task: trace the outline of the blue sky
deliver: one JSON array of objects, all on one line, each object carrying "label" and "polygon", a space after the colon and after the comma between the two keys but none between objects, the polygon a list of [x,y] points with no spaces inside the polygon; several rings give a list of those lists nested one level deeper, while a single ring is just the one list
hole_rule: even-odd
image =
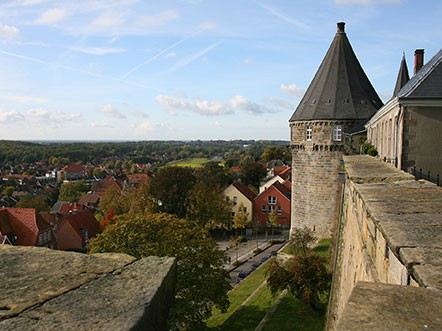
[{"label": "blue sky", "polygon": [[335,34],[337,21],[345,21],[347,35],[365,71],[381,98],[386,102],[391,96],[403,51],[412,74],[414,49],[424,48],[426,62],[442,47],[442,0],[284,0],[222,0],[161,0],[2,0],[0,4],[0,139],[21,140],[140,140],[289,139],[288,121],[319,66]]}]

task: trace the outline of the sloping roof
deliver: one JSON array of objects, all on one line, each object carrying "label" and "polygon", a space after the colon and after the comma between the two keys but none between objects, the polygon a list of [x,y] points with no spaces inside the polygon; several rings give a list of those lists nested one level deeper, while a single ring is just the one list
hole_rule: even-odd
[{"label": "sloping roof", "polygon": [[78,204],[85,204],[83,205],[92,204],[98,204],[100,198],[99,195],[95,194],[84,194],[80,196]]},{"label": "sloping roof", "polygon": [[[16,245],[29,246],[33,246],[37,243],[38,234],[42,231],[50,229],[50,225],[38,214],[37,214],[35,209],[31,208],[5,208],[2,212],[1,223],[7,223],[10,229],[17,237]],[[2,229],[6,228],[6,224],[2,224]]]},{"label": "sloping roof", "polygon": [[251,201],[253,201],[256,196],[256,194],[250,190],[250,188],[244,184],[240,182],[234,182],[232,185],[239,191],[248,199]]},{"label": "sloping roof", "polygon": [[401,89],[410,79],[407,65],[406,63],[405,54],[404,52],[401,62],[400,67],[393,94],[393,96],[396,96]]},{"label": "sloping roof", "polygon": [[[88,211],[73,213],[65,216],[61,222],[65,222],[69,223],[79,237],[81,237],[81,229],[87,229],[89,238],[95,236],[100,230],[100,224],[97,220],[92,212]],[[59,229],[60,227],[56,228]]]},{"label": "sloping roof", "polygon": [[81,172],[85,171],[85,167],[83,165],[79,164],[74,164],[66,166],[64,170],[67,172]]},{"label": "sloping roof", "polygon": [[351,46],[344,29],[345,23],[340,22],[335,36],[316,74],[297,108],[289,121],[316,120],[353,120],[370,118],[383,104],[370,82],[362,68]]},{"label": "sloping roof", "polygon": [[277,181],[278,182],[273,183],[272,187],[273,186],[285,196],[289,199],[290,199],[291,195],[291,190],[288,188],[283,184]]},{"label": "sloping roof", "polygon": [[419,70],[401,89],[397,95],[400,99],[407,98],[442,98],[442,48],[438,53]]}]

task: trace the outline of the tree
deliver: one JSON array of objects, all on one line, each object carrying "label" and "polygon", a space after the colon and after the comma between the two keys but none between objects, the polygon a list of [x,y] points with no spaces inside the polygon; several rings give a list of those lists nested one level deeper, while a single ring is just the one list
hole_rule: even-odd
[{"label": "tree", "polygon": [[240,177],[243,182],[247,185],[250,185],[258,189],[262,180],[264,179],[267,173],[266,169],[265,168],[261,163],[252,161],[249,161],[244,163],[241,167],[241,173]]},{"label": "tree", "polygon": [[233,227],[236,229],[246,229],[244,228],[248,225],[249,217],[249,213],[246,212],[243,203],[241,202],[238,206],[237,211],[235,214],[233,222],[234,222]]},{"label": "tree", "polygon": [[2,192],[2,196],[9,197],[11,197],[13,193],[15,190],[15,186],[6,186],[4,190]]},{"label": "tree", "polygon": [[138,258],[152,255],[159,256],[172,256],[177,258],[177,284],[175,300],[170,315],[170,326],[172,330],[201,330],[206,319],[210,316],[213,304],[224,310],[228,307],[227,292],[230,286],[226,280],[229,274],[223,269],[224,253],[218,250],[216,244],[207,231],[199,227],[195,227],[187,220],[168,214],[146,214],[120,216],[118,221],[107,226],[102,233],[90,241],[90,249],[92,253],[103,252],[119,252],[128,254]]},{"label": "tree", "polygon": [[194,225],[209,229],[207,230],[213,229],[218,226],[228,226],[230,221],[230,207],[226,202],[221,190],[216,187],[210,186],[203,183],[198,183],[190,190],[186,205],[187,207],[187,213],[186,218],[190,220]]},{"label": "tree", "polygon": [[78,201],[79,197],[83,194],[87,193],[89,189],[87,184],[83,181],[79,181],[75,182],[66,182],[61,185],[59,193],[59,200],[62,201],[74,202]]},{"label": "tree", "polygon": [[149,189],[150,196],[156,201],[155,212],[163,212],[175,215],[182,218],[187,214],[186,201],[189,191],[193,187],[195,180],[192,169],[185,167],[167,167],[162,169],[150,180]]},{"label": "tree", "polygon": [[267,284],[274,295],[280,290],[287,289],[296,297],[309,304],[313,309],[317,310],[321,308],[321,297],[327,297],[331,286],[331,273],[329,272],[325,258],[315,253],[309,246],[315,239],[310,230],[306,228],[302,229],[296,229],[292,235],[292,240],[290,244],[293,248],[295,253],[294,257],[282,266],[275,258],[269,264]]},{"label": "tree", "polygon": [[112,211],[117,215],[120,215],[128,212],[129,208],[128,201],[123,193],[116,183],[115,185],[110,185],[105,191],[104,196],[100,199],[98,208],[102,214],[106,214]]},{"label": "tree", "polygon": [[45,200],[44,196],[40,195],[34,196],[30,194],[25,194],[27,195],[22,196],[18,202],[16,206],[20,208],[34,208],[37,212],[48,211],[50,210],[50,206],[48,204]]},{"label": "tree", "polygon": [[269,213],[268,218],[268,222],[271,227],[272,232],[271,235],[271,239],[273,240],[274,231],[274,227],[277,227],[279,223],[278,222],[276,212],[274,209]]},{"label": "tree", "polygon": [[229,169],[224,166],[218,164],[218,162],[207,162],[200,168],[196,170],[196,178],[198,182],[202,182],[209,186],[219,188],[224,188],[228,186],[233,180],[233,176],[230,172]]},{"label": "tree", "polygon": [[291,160],[291,156],[290,149],[286,146],[284,146],[280,145],[282,146],[266,147],[264,150],[261,156],[262,160],[267,162],[273,160],[285,160],[283,161]]}]

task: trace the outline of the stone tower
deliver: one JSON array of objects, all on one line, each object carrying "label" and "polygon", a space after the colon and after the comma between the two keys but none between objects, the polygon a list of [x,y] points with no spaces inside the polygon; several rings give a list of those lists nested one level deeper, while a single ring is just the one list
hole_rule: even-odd
[{"label": "stone tower", "polygon": [[337,32],[316,74],[301,101],[289,121],[291,133],[292,161],[292,180],[291,229],[307,227],[313,230],[318,237],[331,237],[333,226],[338,217],[340,196],[339,170],[344,151],[345,133],[367,121],[383,104],[364,72],[350,44],[345,32],[345,23],[339,22],[337,26]]}]

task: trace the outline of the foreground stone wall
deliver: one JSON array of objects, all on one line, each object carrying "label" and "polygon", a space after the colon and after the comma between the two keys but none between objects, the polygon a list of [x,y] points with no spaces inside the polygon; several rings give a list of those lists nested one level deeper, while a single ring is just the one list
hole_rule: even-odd
[{"label": "foreground stone wall", "polygon": [[87,255],[78,253],[57,251],[44,248],[30,247],[17,247],[6,245],[0,245],[0,330],[147,330],[166,330],[168,311],[174,296],[176,279],[175,260],[171,258],[148,257],[139,260],[124,254],[97,254]]},{"label": "foreground stone wall", "polygon": [[[416,181],[412,176],[374,158],[367,156],[350,156],[344,158],[346,175],[345,196],[342,208],[343,216],[340,223],[337,263],[335,270],[328,322],[328,330],[352,330],[347,322],[351,319],[365,325],[364,316],[370,315],[375,321],[380,306],[392,304],[391,311],[397,311],[396,318],[409,316],[410,321],[421,318],[421,328],[391,328],[391,324],[384,322],[383,327],[366,328],[369,330],[399,330],[442,329],[442,306],[438,305],[442,297],[442,189],[426,181]],[[436,307],[429,306],[425,308],[427,301],[405,300],[406,295],[411,298],[414,292],[401,290],[406,286],[423,287],[416,299],[426,295]],[[391,284],[403,286],[384,285],[368,291],[364,282]],[[428,314],[419,313],[420,308],[430,310]],[[381,302],[371,296],[377,296]],[[360,294],[365,293],[365,297]]]}]

